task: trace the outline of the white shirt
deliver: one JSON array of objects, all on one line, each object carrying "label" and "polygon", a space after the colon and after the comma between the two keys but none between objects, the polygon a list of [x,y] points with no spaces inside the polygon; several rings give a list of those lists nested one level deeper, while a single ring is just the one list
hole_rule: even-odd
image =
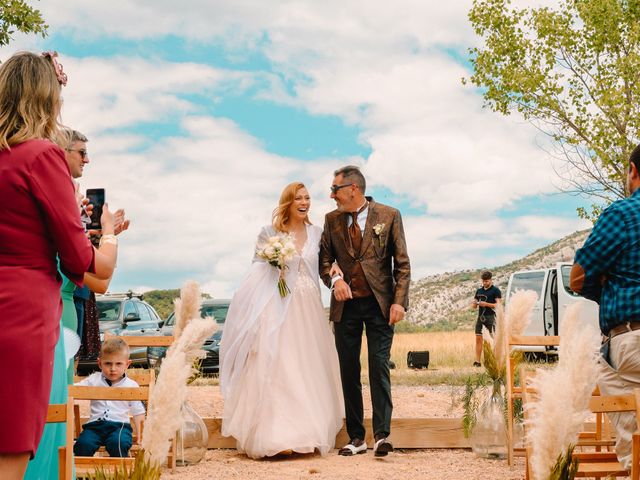
[{"label": "white shirt", "polygon": [[[145,408],[142,402],[137,400],[133,401],[91,400],[90,404],[91,408],[91,412],[89,422],[103,420],[116,422],[129,423],[129,413],[133,416],[139,415],[145,413]],[[101,372],[96,372],[74,385],[81,386],[89,386],[108,387],[110,386]],[[125,375],[122,379],[112,384],[111,387],[117,388],[120,387],[132,388],[139,387],[138,383],[129,378]]]}]

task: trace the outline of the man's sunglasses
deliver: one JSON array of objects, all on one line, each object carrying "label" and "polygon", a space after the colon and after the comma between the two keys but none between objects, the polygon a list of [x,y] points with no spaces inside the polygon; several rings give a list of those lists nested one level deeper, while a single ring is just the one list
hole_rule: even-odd
[{"label": "man's sunglasses", "polygon": [[83,149],[67,149],[67,151],[71,152],[75,152],[74,151],[79,153],[82,159],[84,159],[86,158],[88,154],[87,150]]},{"label": "man's sunglasses", "polygon": [[348,184],[338,185],[332,185],[330,188],[332,194],[336,194],[338,191],[339,190],[346,187],[349,187],[354,184],[352,183]]}]

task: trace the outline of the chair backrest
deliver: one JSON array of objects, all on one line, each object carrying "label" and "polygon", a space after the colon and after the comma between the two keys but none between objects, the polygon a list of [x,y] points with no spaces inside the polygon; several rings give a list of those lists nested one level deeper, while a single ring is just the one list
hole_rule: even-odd
[{"label": "chair backrest", "polygon": [[65,447],[61,447],[58,452],[59,468],[59,480],[72,480],[73,470],[73,420],[74,416],[73,409],[74,399],[70,396],[65,404],[49,404],[46,420],[47,423],[65,423]]},{"label": "chair backrest", "polygon": [[514,407],[515,403],[518,399],[522,399],[522,390],[521,386],[515,384],[515,362],[511,355],[512,352],[519,347],[523,347],[542,346],[546,347],[559,346],[560,336],[538,336],[510,335],[507,341],[507,353],[508,353],[506,382],[507,394],[507,418],[508,442],[507,456],[509,465],[513,465],[513,460],[515,449],[514,440]]},{"label": "chair backrest", "polygon": [[[123,339],[130,347],[155,347],[170,346],[174,341],[174,336],[134,336],[124,335],[117,337]],[[105,333],[105,338],[116,337],[118,336],[109,333]]]},{"label": "chair backrest", "polygon": [[[600,433],[596,432],[595,439],[592,432],[581,432],[580,437],[585,436],[596,441],[592,443],[587,442],[584,444],[595,446],[595,451],[583,452],[574,452],[574,457],[578,459],[578,477],[588,477],[605,478],[630,475],[619,463],[614,452],[600,450]],[[609,396],[600,394],[597,388],[589,399],[589,410],[596,415],[596,429],[603,420],[603,414],[633,413],[636,417],[636,421],[640,423],[640,389],[635,389],[633,393],[622,395]],[[536,401],[538,392],[530,385],[536,373],[522,368],[521,373],[523,400],[525,404]],[[633,444],[631,476],[632,480],[639,480],[640,470],[640,435],[636,432]],[[527,456],[525,464],[526,471],[526,478],[531,478],[529,459],[532,453],[531,446],[527,441]],[[563,408],[559,404],[557,408]]]}]

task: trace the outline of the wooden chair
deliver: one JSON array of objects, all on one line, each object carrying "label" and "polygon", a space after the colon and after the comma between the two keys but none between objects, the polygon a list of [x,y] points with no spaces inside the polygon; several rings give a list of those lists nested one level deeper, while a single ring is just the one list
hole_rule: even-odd
[{"label": "wooden chair", "polygon": [[560,336],[537,336],[511,335],[508,339],[507,352],[508,356],[506,377],[507,397],[507,429],[508,433],[507,442],[507,456],[509,465],[513,465],[513,460],[514,456],[525,456],[525,448],[515,447],[514,430],[514,408],[516,400],[522,400],[522,382],[517,386],[515,382],[515,363],[511,356],[512,352],[520,347],[557,347],[559,344]]},{"label": "wooden chair", "polygon": [[[147,389],[145,396],[139,400],[147,403],[155,385],[155,371],[151,369],[133,369],[127,371],[127,376],[138,383],[139,386]],[[176,470],[176,457],[175,453],[176,437],[171,440],[170,450],[167,457],[167,465],[174,474]],[[135,432],[133,439],[134,442],[129,452],[131,456],[135,456],[140,449],[140,444],[142,440],[141,436],[144,430],[144,421],[141,426],[141,432]],[[75,430],[75,438],[78,437],[81,431],[81,426],[83,422],[80,415],[80,405],[74,404]],[[87,398],[75,395],[77,400],[92,400]],[[74,381],[77,383],[84,378],[76,376]],[[98,451],[98,454],[102,453],[104,455],[105,450],[102,446]],[[108,387],[85,387],[88,388],[110,388]],[[114,464],[120,464],[116,458]],[[96,398],[103,400],[110,400],[110,398],[105,399],[101,398]],[[111,457],[101,457],[105,459]],[[107,460],[103,461],[108,464]]]},{"label": "wooden chair", "polygon": [[[105,339],[111,337],[117,337],[126,342],[129,347],[168,347],[172,345],[176,337],[167,335],[163,336],[117,336],[110,333],[105,333]],[[173,439],[172,439],[167,461],[168,468],[171,468],[172,473],[175,473],[176,469],[176,458],[175,449],[177,437],[177,432]],[[143,384],[138,381],[141,386]]]},{"label": "wooden chair", "polygon": [[[600,479],[614,477],[626,477],[630,475],[631,480],[640,480],[640,430],[636,430],[633,435],[631,472],[624,469],[617,459],[615,452],[611,451],[601,451],[599,447],[609,444],[609,440],[597,440],[597,435],[593,450],[576,452],[574,448],[573,458],[578,459],[578,470],[575,478],[593,478]],[[614,413],[633,412],[640,426],[640,389],[635,389],[634,393],[616,396],[592,395],[589,402],[589,408],[594,414],[599,415]],[[523,370],[521,374],[523,399],[525,404],[536,400],[537,393],[530,385],[531,380],[535,377],[535,372],[530,373]],[[526,471],[526,479],[531,478],[529,459],[532,452],[530,444],[527,444],[525,465]],[[578,441],[578,445],[585,444],[590,445],[592,432],[581,438],[587,438],[587,442]]]},{"label": "wooden chair", "polygon": [[[149,387],[118,388],[87,386],[78,386],[74,385],[69,387],[69,395],[76,400],[106,400],[129,401],[137,400],[144,401],[148,400],[149,396]],[[133,464],[135,457],[111,458],[113,457],[95,456],[89,457],[75,456],[76,474],[79,477],[84,477],[89,473],[99,467],[110,469],[113,467],[126,465],[129,469]],[[68,444],[67,448],[73,448],[73,445]]]},{"label": "wooden chair", "polygon": [[47,423],[66,423],[65,434],[65,447],[60,447],[58,451],[59,472],[58,476],[60,480],[72,480],[73,474],[73,449],[68,447],[73,444],[73,409],[74,401],[70,396],[65,404],[49,404],[46,420]]}]

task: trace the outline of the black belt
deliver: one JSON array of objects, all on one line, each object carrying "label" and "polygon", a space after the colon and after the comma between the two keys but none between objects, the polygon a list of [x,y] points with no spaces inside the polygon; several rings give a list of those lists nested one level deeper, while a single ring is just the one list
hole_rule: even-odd
[{"label": "black belt", "polygon": [[614,327],[609,330],[609,338],[612,338],[618,335],[631,331],[640,330],[640,321],[631,321]]}]

